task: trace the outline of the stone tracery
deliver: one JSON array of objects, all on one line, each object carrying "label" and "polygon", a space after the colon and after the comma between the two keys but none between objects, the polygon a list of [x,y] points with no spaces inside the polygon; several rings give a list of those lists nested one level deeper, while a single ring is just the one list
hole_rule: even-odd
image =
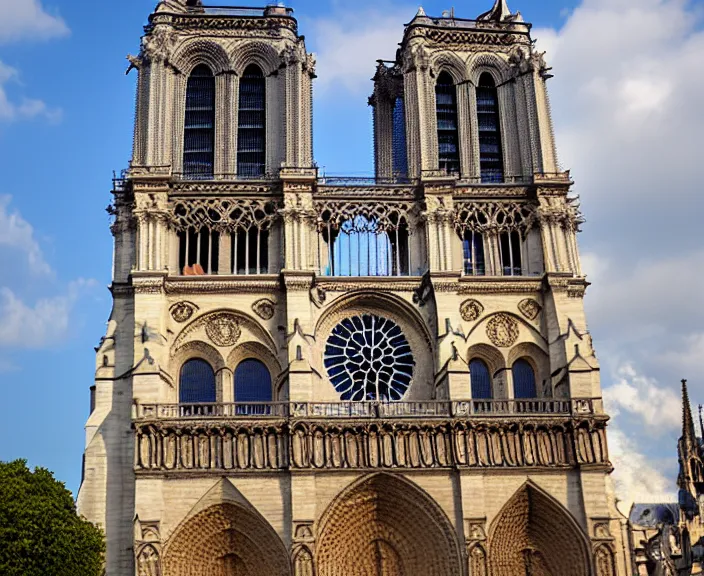
[{"label": "stone tracery", "polygon": [[171,207],[171,218],[174,228],[179,231],[191,228],[199,229],[204,228],[213,231],[228,231],[233,232],[239,229],[248,229],[253,227],[268,231],[279,217],[277,202],[267,199],[210,198],[199,198],[179,199],[174,201]]}]

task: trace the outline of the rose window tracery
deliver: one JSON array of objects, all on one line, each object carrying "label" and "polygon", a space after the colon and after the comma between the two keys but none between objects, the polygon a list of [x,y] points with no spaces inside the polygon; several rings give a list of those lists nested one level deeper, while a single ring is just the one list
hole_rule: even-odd
[{"label": "rose window tracery", "polygon": [[392,320],[374,314],[364,314],[344,319],[334,328],[327,341],[324,360],[328,375],[333,385],[343,401],[383,400],[400,401],[409,388],[413,375],[415,363],[409,343],[399,326]]}]

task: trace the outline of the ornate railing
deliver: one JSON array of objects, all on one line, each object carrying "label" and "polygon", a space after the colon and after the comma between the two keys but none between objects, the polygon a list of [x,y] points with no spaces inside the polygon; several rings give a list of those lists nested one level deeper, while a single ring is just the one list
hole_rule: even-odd
[{"label": "ornate railing", "polygon": [[291,419],[306,418],[339,419],[448,418],[526,416],[579,416],[599,414],[603,412],[602,400],[598,398],[577,398],[573,399],[531,399],[378,402],[281,402],[255,403],[202,403],[180,404],[135,404],[133,416],[135,420],[204,420],[239,419],[243,420],[262,419]]}]

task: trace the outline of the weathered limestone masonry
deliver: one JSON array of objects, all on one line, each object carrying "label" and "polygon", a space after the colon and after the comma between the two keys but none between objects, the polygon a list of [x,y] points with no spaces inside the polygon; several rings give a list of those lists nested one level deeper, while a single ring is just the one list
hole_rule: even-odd
[{"label": "weathered limestone masonry", "polygon": [[625,576],[633,573],[625,525],[615,507],[598,365],[585,319],[583,298],[587,284],[580,267],[576,236],[582,220],[568,174],[558,168],[545,81],[551,76],[542,55],[533,50],[529,26],[501,0],[475,20],[427,16],[422,9],[408,25],[394,62],[379,61],[372,96],[377,177],[363,180],[319,176],[312,154],[312,86],[316,66],[289,8],[209,8],[194,0],[164,0],[150,17],[139,55],[128,57],[139,75],[133,160],[113,189],[114,305],[107,332],[98,349],[93,409],[87,424],[84,479],[79,496],[80,512],[106,529],[108,576],[246,575],[251,576],[453,576]]}]

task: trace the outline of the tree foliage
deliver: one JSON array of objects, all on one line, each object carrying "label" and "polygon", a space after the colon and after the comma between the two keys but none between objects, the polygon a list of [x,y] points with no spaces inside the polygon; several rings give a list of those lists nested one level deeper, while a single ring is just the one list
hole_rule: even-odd
[{"label": "tree foliage", "polygon": [[0,462],[0,573],[4,576],[99,576],[103,571],[104,539],[101,530],[78,516],[72,494],[47,469],[38,468],[32,471],[27,468],[26,461],[18,460],[10,463]]}]

